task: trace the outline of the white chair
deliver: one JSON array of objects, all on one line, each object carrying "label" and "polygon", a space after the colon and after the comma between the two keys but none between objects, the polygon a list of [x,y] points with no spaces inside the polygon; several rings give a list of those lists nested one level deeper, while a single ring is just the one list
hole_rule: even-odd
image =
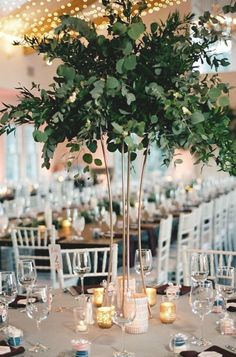
[{"label": "white chair", "polygon": [[201,228],[202,210],[202,206],[200,205],[199,207],[195,208],[193,212],[194,214],[194,220],[193,218],[194,225],[193,238],[192,247],[198,249],[200,246]]},{"label": "white chair", "polygon": [[118,245],[113,243],[112,250],[112,254],[110,254],[110,247],[87,248],[83,249],[78,248],[68,249],[61,249],[60,245],[51,245],[49,250],[50,254],[51,264],[53,270],[57,271],[58,277],[58,281],[56,285],[58,285],[62,288],[68,287],[76,284],[78,277],[76,277],[73,271],[73,262],[75,254],[85,251],[89,253],[90,255],[92,265],[92,269],[90,273],[86,273],[85,277],[103,277],[108,276],[109,259],[111,259],[111,273],[112,281],[115,281],[117,275],[118,255]]},{"label": "white chair", "polygon": [[165,283],[168,282],[168,276],[169,260],[170,246],[172,227],[173,218],[171,214],[165,219],[161,219],[158,239],[157,256],[157,284]]},{"label": "white chair", "polygon": [[171,254],[170,258],[172,261],[171,271],[170,272],[172,280],[179,284],[183,278],[183,273],[182,252],[184,247],[191,248],[193,243],[195,213],[193,211],[189,213],[182,213],[180,214],[178,230],[177,237],[177,243],[171,246]]},{"label": "white chair", "polygon": [[209,272],[208,279],[215,280],[216,270],[218,266],[236,267],[236,252],[231,251],[209,250],[194,249],[188,248],[187,247],[183,249],[183,255],[182,255],[184,270],[184,284],[186,285],[190,285],[191,280],[190,263],[191,255],[195,253],[203,253],[208,255],[209,265]]},{"label": "white chair", "polygon": [[236,214],[236,190],[234,190],[229,193],[228,202],[228,207],[227,226],[227,249],[231,251],[236,251],[236,218],[235,220]]},{"label": "white chair", "polygon": [[55,286],[55,271],[51,269],[49,253],[49,244],[55,244],[56,238],[56,231],[54,226],[50,229],[38,227],[37,228],[21,227],[16,227],[11,233],[14,254],[16,267],[17,269],[17,263],[19,259],[24,259],[29,258],[35,260],[36,269],[38,273],[43,271],[46,272],[50,271],[50,277],[52,282],[52,286]]},{"label": "white chair", "polygon": [[213,213],[214,203],[212,199],[211,201],[207,202],[203,202],[201,206],[201,232],[200,245],[201,249],[211,249],[212,247],[213,233]]}]

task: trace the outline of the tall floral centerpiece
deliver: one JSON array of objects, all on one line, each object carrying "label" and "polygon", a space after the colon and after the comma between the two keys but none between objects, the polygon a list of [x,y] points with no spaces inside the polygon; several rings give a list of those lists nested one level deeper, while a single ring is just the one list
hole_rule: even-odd
[{"label": "tall floral centerpiece", "polygon": [[[123,275],[129,277],[129,210],[130,174],[132,163],[136,158],[138,150],[143,152],[143,160],[140,180],[138,217],[139,249],[141,255],[141,198],[144,169],[151,144],[156,143],[163,153],[164,163],[168,164],[174,155],[175,149],[180,148],[189,149],[196,162],[206,163],[213,157],[220,169],[236,175],[236,144],[230,129],[228,113],[229,98],[229,85],[221,82],[217,74],[201,76],[198,67],[199,62],[205,61],[217,72],[218,67],[229,65],[227,59],[220,59],[213,55],[210,50],[217,41],[226,40],[225,35],[218,31],[218,20],[207,11],[197,20],[192,13],[181,17],[178,12],[171,13],[165,22],[155,22],[150,25],[150,31],[146,27],[141,16],[147,5],[145,0],[139,2],[128,0],[103,0],[107,18],[107,36],[100,34],[93,24],[88,23],[76,17],[63,17],[60,26],[55,29],[53,36],[41,39],[33,38],[25,38],[24,43],[45,56],[49,62],[59,58],[61,62],[48,89],[42,89],[34,82],[30,91],[24,87],[19,88],[20,93],[19,102],[16,106],[5,104],[0,122],[0,134],[12,132],[19,125],[34,124],[33,140],[43,143],[42,155],[44,167],[49,168],[56,148],[59,143],[66,141],[70,155],[69,166],[75,156],[81,153],[82,147],[87,147],[88,151],[82,155],[86,165],[85,170],[89,169],[89,164],[102,165],[101,159],[96,156],[98,141],[101,142],[107,177],[110,207],[112,213],[112,194],[107,159],[107,151],[114,152],[119,151],[121,155],[123,216]],[[231,4],[223,8],[223,13],[236,12],[236,6]],[[112,214],[110,214],[111,245],[113,242]],[[181,158],[177,158],[175,164],[181,163]],[[142,272],[143,287],[145,291],[145,286]]]}]

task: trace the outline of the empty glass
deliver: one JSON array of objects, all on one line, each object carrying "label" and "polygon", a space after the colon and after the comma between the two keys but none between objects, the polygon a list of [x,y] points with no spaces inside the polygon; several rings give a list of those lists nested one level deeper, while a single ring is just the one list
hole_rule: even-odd
[{"label": "empty glass", "polygon": [[191,257],[190,264],[191,277],[193,281],[197,282],[204,281],[206,280],[209,274],[209,268],[208,257],[206,254],[198,253],[193,253]]},{"label": "empty glass", "polygon": [[150,249],[141,249],[141,257],[139,253],[139,249],[136,249],[135,254],[135,270],[139,275],[141,272],[141,264],[142,262],[143,271],[145,276],[149,274],[151,274],[150,273],[152,269],[152,253]]},{"label": "empty glass", "polygon": [[85,218],[83,216],[79,216],[78,214],[78,210],[77,209],[73,211],[72,226],[76,234],[72,236],[72,239],[78,240],[82,240],[84,239],[81,235],[85,227]]},{"label": "empty glass", "polygon": [[136,304],[135,299],[130,291],[126,291],[121,300],[117,294],[115,297],[115,311],[112,319],[114,323],[121,327],[122,333],[122,346],[121,351],[115,352],[113,353],[113,357],[130,357],[134,356],[134,353],[126,351],[125,348],[125,326],[129,324],[134,320],[136,313]]},{"label": "empty glass", "polygon": [[89,252],[83,250],[78,252],[78,251],[74,253],[73,260],[73,270],[74,274],[78,275],[78,276],[81,280],[81,294],[85,295],[84,294],[84,276],[91,271],[91,262]]},{"label": "empty glass", "polygon": [[[8,315],[8,305],[14,301],[17,295],[17,285],[16,280],[15,273],[11,271],[3,271],[1,272],[0,273],[0,303],[4,304],[5,306],[5,312],[7,316]],[[6,315],[6,320],[7,322],[7,317]]]},{"label": "empty glass", "polygon": [[215,281],[217,293],[220,297],[221,295],[224,300],[224,303],[222,307],[224,311],[225,312],[226,312],[227,304],[227,300],[233,296],[235,288],[234,285],[234,274],[235,272],[234,267],[221,266],[217,268],[216,275],[216,279]]},{"label": "empty glass", "polygon": [[190,295],[190,302],[192,309],[193,313],[197,314],[200,317],[201,321],[201,337],[199,338],[194,337],[193,341],[192,342],[200,346],[205,346],[209,344],[209,340],[208,342],[204,337],[204,330],[203,332],[204,320],[205,316],[211,312],[212,310],[213,305],[214,301],[214,295],[212,282],[208,280],[203,281],[193,282],[192,285]]},{"label": "empty glass", "polygon": [[[26,310],[28,317],[36,321],[37,330],[39,331],[41,322],[47,318],[51,308],[51,295],[49,289],[47,285],[33,285],[28,287],[27,291],[27,295]],[[30,351],[35,352],[44,352],[48,350],[48,348],[40,343],[38,341],[34,346],[29,349]]]},{"label": "empty glass", "polygon": [[27,288],[35,283],[37,278],[37,274],[35,265],[35,261],[32,259],[20,259],[18,262],[17,269],[17,273],[18,281],[20,285],[27,289]]}]

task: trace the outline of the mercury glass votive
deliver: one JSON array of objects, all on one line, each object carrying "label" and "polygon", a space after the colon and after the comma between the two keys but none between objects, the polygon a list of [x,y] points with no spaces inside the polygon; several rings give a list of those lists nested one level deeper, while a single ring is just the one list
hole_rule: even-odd
[{"label": "mercury glass votive", "polygon": [[111,328],[113,323],[112,318],[114,311],[114,307],[112,306],[105,306],[97,308],[97,316],[96,314],[97,319],[97,323],[100,328]]},{"label": "mercury glass votive", "polygon": [[162,323],[170,324],[174,322],[176,319],[176,306],[174,302],[165,297],[163,297],[162,301],[160,304],[160,319]]},{"label": "mercury glass votive", "polygon": [[146,293],[148,300],[148,302],[151,307],[155,305],[157,302],[157,293],[156,288],[148,287],[146,289]]},{"label": "mercury glass votive", "polygon": [[102,288],[94,288],[93,291],[93,304],[98,307],[101,307],[103,303],[104,288],[100,287]]}]

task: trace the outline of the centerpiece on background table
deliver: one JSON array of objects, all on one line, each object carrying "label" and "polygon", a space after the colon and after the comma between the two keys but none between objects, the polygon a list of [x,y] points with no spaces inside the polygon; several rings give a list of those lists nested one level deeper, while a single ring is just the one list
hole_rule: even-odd
[{"label": "centerpiece on background table", "polygon": [[[140,180],[138,217],[139,249],[141,256],[141,217],[142,187],[145,165],[152,145],[156,144],[162,151],[165,164],[169,164],[177,148],[189,149],[196,161],[206,163],[211,159],[215,160],[220,169],[236,175],[236,147],[228,115],[229,97],[229,85],[221,82],[217,74],[201,75],[197,63],[205,61],[215,70],[230,63],[226,60],[213,55],[210,49],[219,40],[223,41],[227,39],[225,34],[219,31],[219,19],[206,11],[199,19],[195,19],[193,14],[184,15],[182,19],[177,11],[171,14],[165,22],[155,22],[150,25],[150,31],[146,28],[141,16],[147,5],[145,1],[138,2],[127,0],[113,1],[103,0],[107,21],[107,36],[101,35],[94,25],[75,17],[64,16],[52,35],[41,39],[26,37],[22,43],[43,54],[49,62],[59,58],[62,62],[57,68],[57,73],[48,89],[42,89],[34,82],[30,90],[22,86],[18,89],[20,93],[18,105],[5,104],[0,121],[0,134],[12,132],[19,125],[34,124],[33,136],[35,141],[43,143],[42,155],[44,167],[49,168],[51,159],[58,144],[67,141],[69,168],[74,159],[81,155],[86,165],[85,172],[92,163],[100,167],[103,162],[96,154],[99,140],[101,143],[104,163],[106,170],[109,198],[111,246],[113,243],[112,198],[107,152],[119,151],[121,155],[122,181],[123,247],[123,288],[126,275],[129,288],[129,240],[130,174],[133,162],[136,158],[138,150],[143,152],[143,160]],[[231,4],[223,8],[223,13],[236,12],[236,6]],[[141,272],[143,287],[145,292],[143,269],[141,264]],[[111,279],[111,258],[108,281]],[[181,163],[179,156],[174,163]]]}]

